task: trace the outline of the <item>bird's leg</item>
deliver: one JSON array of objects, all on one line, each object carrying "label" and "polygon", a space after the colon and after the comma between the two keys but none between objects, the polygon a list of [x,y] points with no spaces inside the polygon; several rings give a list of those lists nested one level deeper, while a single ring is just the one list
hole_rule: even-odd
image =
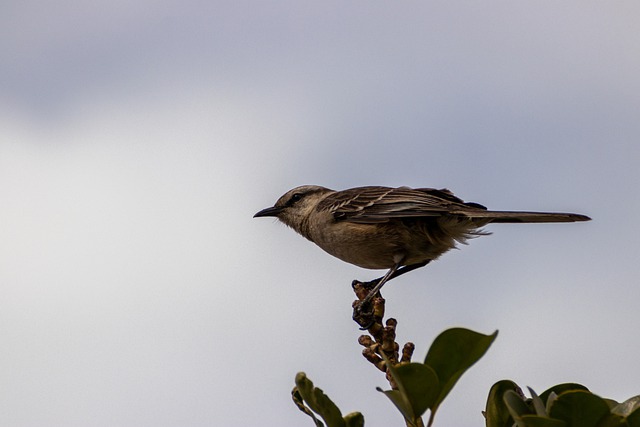
[{"label": "bird's leg", "polygon": [[374,323],[374,317],[373,308],[371,305],[372,300],[377,295],[384,284],[388,281],[403,274],[421,267],[425,266],[430,260],[420,263],[408,265],[401,267],[402,259],[399,259],[396,263],[383,277],[375,280],[363,283],[354,281],[354,285],[357,283],[361,283],[365,289],[369,289],[368,293],[354,306],[353,318],[357,323],[361,325],[361,329],[365,330]]},{"label": "bird's leg", "polygon": [[383,277],[370,281],[362,283],[367,288],[375,289],[379,283],[384,279],[385,282],[397,277],[403,274],[424,266],[428,264],[432,260],[427,260],[427,261],[420,263],[408,265],[399,268],[396,266],[395,272],[391,274],[390,277],[385,278],[389,273]]},{"label": "bird's leg", "polygon": [[378,293],[384,284],[389,280],[394,277],[399,270],[400,265],[397,263],[382,277],[373,281],[365,283],[365,287],[370,284],[376,284],[369,291],[366,297],[360,301],[359,305],[362,309],[362,307],[369,304],[374,296]]},{"label": "bird's leg", "polygon": [[[364,283],[355,280],[352,285],[358,297],[359,301],[355,301],[353,305],[353,320],[360,325],[360,330],[365,330],[373,327],[376,322],[376,303],[371,301],[379,294],[381,288],[398,269],[400,263],[396,263],[383,277],[376,281]],[[373,288],[365,285],[374,285]],[[379,318],[382,313],[378,313]],[[381,299],[377,301],[385,301]]]}]

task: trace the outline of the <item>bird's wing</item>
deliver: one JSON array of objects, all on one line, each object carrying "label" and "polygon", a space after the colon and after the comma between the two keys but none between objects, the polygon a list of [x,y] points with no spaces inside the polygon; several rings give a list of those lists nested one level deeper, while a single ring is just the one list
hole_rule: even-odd
[{"label": "bird's wing", "polygon": [[318,209],[331,211],[336,220],[371,224],[388,222],[393,219],[423,218],[436,217],[447,215],[464,217],[478,221],[479,226],[492,222],[508,223],[563,222],[588,221],[589,217],[584,215],[569,213],[506,211],[491,211],[477,203],[465,202],[446,189],[419,188],[413,189],[406,187],[395,188],[383,187],[361,187],[333,193],[320,202]]},{"label": "bird's wing", "polygon": [[360,223],[383,223],[395,218],[437,217],[447,214],[468,216],[474,212],[487,211],[484,206],[474,203],[466,203],[452,194],[449,190],[425,188],[413,189],[406,187],[395,188],[383,187],[359,187],[331,194],[320,203],[318,209],[331,211],[336,219]]}]

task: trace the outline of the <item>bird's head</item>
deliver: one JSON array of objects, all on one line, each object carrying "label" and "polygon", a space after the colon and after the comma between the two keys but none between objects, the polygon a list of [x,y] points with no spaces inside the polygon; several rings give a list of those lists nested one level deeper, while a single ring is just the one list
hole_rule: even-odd
[{"label": "bird's head", "polygon": [[303,223],[308,216],[313,212],[317,205],[325,196],[334,191],[324,187],[312,185],[303,185],[295,188],[287,192],[277,200],[274,206],[262,210],[256,213],[253,217],[275,217],[298,232],[303,234]]}]

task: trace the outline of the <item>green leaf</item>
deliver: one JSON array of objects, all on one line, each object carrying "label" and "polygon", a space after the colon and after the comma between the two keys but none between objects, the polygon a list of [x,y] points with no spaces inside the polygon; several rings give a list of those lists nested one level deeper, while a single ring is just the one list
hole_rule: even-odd
[{"label": "green leaf", "polygon": [[628,425],[623,417],[619,415],[610,413],[606,415],[598,422],[597,427],[627,427]]},{"label": "green leaf", "polygon": [[497,336],[498,330],[491,335],[485,335],[463,328],[452,328],[441,333],[434,341],[429,350],[424,363],[434,370],[440,382],[440,392],[431,409],[433,413],[451,390],[462,374],[483,356]]},{"label": "green leaf", "polygon": [[404,395],[398,390],[384,390],[378,387],[377,386],[376,390],[386,395],[391,401],[398,409],[406,421],[410,422],[415,423],[415,415],[413,409],[408,401]]},{"label": "green leaf", "polygon": [[537,415],[524,415],[521,420],[523,427],[565,427],[566,423],[563,421]]},{"label": "green leaf", "polygon": [[606,402],[601,398],[587,391],[581,390],[562,392],[551,407],[549,415],[553,418],[561,419],[567,423],[567,427],[597,427],[599,421],[609,413],[609,408]]},{"label": "green leaf", "polygon": [[626,420],[629,427],[640,427],[640,408],[635,410],[632,413],[626,417]]},{"label": "green leaf", "polygon": [[531,403],[534,409],[536,415],[544,417],[547,417],[547,414],[545,406],[542,400],[535,392],[532,388],[528,387],[529,392],[531,396]]},{"label": "green leaf", "polygon": [[550,413],[550,409],[553,404],[558,397],[558,395],[554,392],[552,391],[548,396],[545,407],[546,414],[548,414]]},{"label": "green leaf", "polygon": [[626,417],[632,413],[640,408],[640,394],[639,396],[635,396],[617,405],[611,409],[612,413],[620,415]]},{"label": "green leaf", "polygon": [[487,401],[485,412],[486,427],[510,427],[513,425],[514,421],[511,416],[503,398],[504,394],[508,391],[520,392],[520,389],[516,383],[510,380],[503,380],[496,383],[491,387]]},{"label": "green leaf", "polygon": [[603,399],[607,404],[610,410],[611,410],[620,404],[620,403],[612,399],[608,398],[603,398]]},{"label": "green leaf", "polygon": [[363,415],[359,412],[353,412],[351,413],[346,415],[344,418],[345,423],[347,427],[363,427],[364,425],[364,419]]},{"label": "green leaf", "polygon": [[388,397],[391,402],[396,406],[404,418],[406,420],[410,421],[415,419],[415,416],[413,412],[413,409],[407,400],[399,390],[384,390],[379,387],[376,387],[376,390]]},{"label": "green leaf", "polygon": [[407,396],[416,417],[420,417],[429,408],[433,405],[440,391],[440,385],[438,377],[431,367],[417,363],[410,363],[397,366],[393,369],[394,373],[394,378],[397,382],[399,388]]},{"label": "green leaf", "polygon": [[318,419],[310,408],[305,405],[304,400],[297,387],[294,387],[292,391],[292,398],[296,406],[304,413],[309,416],[313,420],[316,427],[324,427],[324,424]]},{"label": "green leaf", "polygon": [[431,367],[418,363],[403,363],[394,367],[388,364],[389,371],[398,386],[398,390],[379,391],[383,392],[396,406],[407,420],[414,422],[424,414],[433,404],[438,395],[440,390],[438,377]]},{"label": "green leaf", "polygon": [[[321,389],[314,387],[312,381],[307,378],[305,373],[301,372],[296,375],[295,381],[298,393],[310,409],[322,417],[328,427],[345,427],[346,425],[339,409],[324,393]],[[318,427],[322,425],[315,417],[313,417]],[[302,410],[307,414],[309,412]],[[296,402],[299,408],[301,407]],[[296,400],[294,396],[294,401]]]},{"label": "green leaf", "polygon": [[526,415],[534,415],[532,410],[526,403],[522,395],[513,390],[508,390],[504,393],[503,398],[504,402],[512,418],[516,423],[520,427],[526,427],[522,418]]},{"label": "green leaf", "polygon": [[590,391],[586,387],[580,384],[574,383],[562,383],[552,387],[540,394],[540,397],[545,404],[547,403],[549,396],[552,392],[558,395],[562,393],[568,391],[572,391],[579,390]]}]

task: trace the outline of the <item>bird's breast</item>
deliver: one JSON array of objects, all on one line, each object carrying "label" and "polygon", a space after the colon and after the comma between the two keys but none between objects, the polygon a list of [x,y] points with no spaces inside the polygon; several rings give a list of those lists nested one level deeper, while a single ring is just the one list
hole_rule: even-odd
[{"label": "bird's breast", "polygon": [[328,253],[346,262],[368,269],[387,269],[393,266],[398,256],[404,256],[402,239],[397,230],[391,229],[382,224],[365,224],[351,223],[346,222],[333,222],[326,226],[310,230],[311,240]]},{"label": "bird's breast", "polygon": [[[367,269],[388,269],[395,265],[398,259],[402,259],[402,265],[416,264],[435,259],[447,251],[455,247],[457,241],[464,241],[473,225],[456,221],[451,223],[441,218],[437,220],[406,221],[402,220],[391,220],[387,222],[371,224],[355,223],[347,221],[310,221],[312,225],[309,229],[309,239],[315,243],[328,253],[344,261]],[[322,226],[313,227],[314,223]]]}]

